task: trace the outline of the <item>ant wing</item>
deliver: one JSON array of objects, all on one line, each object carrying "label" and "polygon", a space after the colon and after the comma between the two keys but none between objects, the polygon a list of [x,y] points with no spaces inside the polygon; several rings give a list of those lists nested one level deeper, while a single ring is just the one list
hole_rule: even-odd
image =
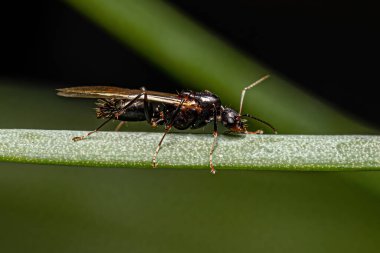
[{"label": "ant wing", "polygon": [[[120,99],[131,100],[142,93],[142,90],[122,88],[118,87],[106,86],[84,86],[80,87],[74,87],[58,89],[57,95],[67,97],[90,98],[109,98]],[[146,91],[148,101],[157,102],[167,103],[172,104],[179,104],[181,101],[177,94],[166,93],[153,91]],[[139,99],[143,100],[145,96],[141,96]]]}]

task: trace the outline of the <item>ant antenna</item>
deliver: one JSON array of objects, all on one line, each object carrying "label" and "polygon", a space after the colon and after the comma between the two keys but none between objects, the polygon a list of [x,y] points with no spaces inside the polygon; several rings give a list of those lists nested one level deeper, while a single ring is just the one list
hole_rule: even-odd
[{"label": "ant antenna", "polygon": [[275,134],[277,134],[277,130],[270,124],[269,123],[254,116],[249,114],[243,114],[245,115],[241,115],[241,117],[246,117],[251,118],[264,124],[271,128]]},{"label": "ant antenna", "polygon": [[243,102],[245,94],[245,92],[258,84],[270,77],[270,75],[267,75],[263,77],[256,81],[250,85],[246,87],[242,90],[241,95],[240,106],[239,115],[241,115],[242,111]]}]

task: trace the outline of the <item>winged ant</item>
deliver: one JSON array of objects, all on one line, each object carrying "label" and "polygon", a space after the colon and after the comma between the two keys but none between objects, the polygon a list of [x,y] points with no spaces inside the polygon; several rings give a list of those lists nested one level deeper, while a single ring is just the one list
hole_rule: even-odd
[{"label": "winged ant", "polygon": [[223,106],[219,97],[209,91],[196,92],[188,90],[175,94],[152,91],[148,91],[143,87],[139,90],[115,87],[103,86],[93,86],[75,87],[58,89],[57,95],[67,97],[94,98],[98,99],[97,103],[96,114],[97,118],[102,118],[107,119],[100,126],[85,135],[73,138],[73,141],[78,141],[83,139],[98,131],[105,125],[112,120],[117,120],[122,121],[117,128],[127,121],[146,121],[152,126],[164,125],[165,129],[164,133],[156,149],[152,159],[152,166],[157,168],[157,156],[161,146],[165,137],[172,127],[180,130],[201,128],[210,123],[213,123],[213,141],[209,155],[209,163],[212,175],[216,173],[213,163],[213,156],[218,134],[218,122],[220,122],[231,132],[245,134],[262,134],[263,130],[259,130],[252,132],[248,131],[245,118],[251,118],[260,122],[268,126],[276,133],[275,128],[270,124],[250,114],[242,114],[243,103],[246,91],[260,83],[269,77],[268,74],[242,90],[241,95],[239,112],[227,107]]}]

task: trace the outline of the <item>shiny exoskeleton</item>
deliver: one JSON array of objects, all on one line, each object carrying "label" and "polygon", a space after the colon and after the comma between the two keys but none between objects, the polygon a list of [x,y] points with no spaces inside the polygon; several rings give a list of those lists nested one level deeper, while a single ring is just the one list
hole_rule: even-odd
[{"label": "shiny exoskeleton", "polygon": [[[233,112],[237,115],[237,113],[231,109],[226,111],[221,105],[220,98],[211,92],[199,92],[185,91],[178,94],[178,99],[190,102],[192,106],[182,106],[174,118],[173,116],[178,106],[177,105],[146,101],[137,101],[125,109],[123,109],[129,101],[128,100],[106,99],[99,99],[96,108],[98,118],[108,118],[112,117],[117,120],[124,121],[147,121],[154,126],[161,125],[168,125],[171,123],[172,127],[180,130],[184,130],[190,128],[195,129],[203,127],[212,121],[213,121],[215,112],[217,114],[218,118],[222,116],[221,112],[224,111],[223,116],[224,117],[223,124],[227,126],[228,124],[233,122]],[[147,106],[147,111],[144,110]]]},{"label": "shiny exoskeleton", "polygon": [[210,152],[209,160],[211,171],[214,175],[215,171],[212,158],[218,134],[217,122],[220,122],[232,132],[248,134],[262,134],[261,129],[254,132],[248,132],[243,117],[248,117],[259,121],[269,126],[276,132],[276,130],[268,123],[248,114],[241,114],[245,91],[251,88],[268,77],[267,75],[259,80],[242,90],[239,112],[227,107],[222,106],[220,98],[216,95],[208,91],[199,92],[189,91],[182,91],[176,95],[164,93],[147,91],[142,87],[140,91],[113,87],[100,86],[90,87],[78,87],[59,89],[58,95],[70,97],[83,97],[98,98],[96,112],[98,118],[103,118],[107,119],[104,123],[94,130],[83,136],[73,138],[74,141],[81,140],[95,132],[111,120],[118,120],[122,122],[131,121],[146,121],[154,127],[161,125],[165,125],[165,132],[158,145],[152,160],[153,167],[157,167],[157,156],[163,141],[166,135],[172,127],[180,130],[201,128],[212,122],[214,127],[213,135],[214,137]]}]

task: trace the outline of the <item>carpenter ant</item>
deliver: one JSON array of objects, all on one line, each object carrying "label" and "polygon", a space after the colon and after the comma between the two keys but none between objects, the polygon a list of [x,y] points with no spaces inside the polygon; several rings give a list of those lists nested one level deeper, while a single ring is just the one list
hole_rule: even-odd
[{"label": "carpenter ant", "polygon": [[177,94],[164,93],[153,91],[148,91],[143,87],[139,90],[135,90],[117,87],[99,86],[92,86],[65,88],[58,89],[58,95],[67,97],[98,98],[96,112],[97,118],[102,118],[107,119],[99,127],[83,136],[73,138],[73,141],[77,141],[82,140],[97,131],[111,120],[117,120],[121,121],[117,129],[126,121],[146,121],[152,126],[165,125],[165,131],[157,147],[152,159],[152,163],[153,167],[157,167],[157,156],[163,141],[165,137],[172,127],[181,130],[190,128],[195,129],[200,128],[212,122],[214,126],[213,134],[214,138],[209,155],[209,162],[212,174],[216,173],[213,163],[212,158],[217,139],[218,133],[217,122],[221,122],[230,132],[246,134],[263,134],[262,130],[251,132],[247,130],[244,117],[251,118],[260,122],[268,126],[276,133],[276,131],[272,125],[256,117],[249,114],[242,114],[242,109],[245,92],[269,77],[268,74],[242,90],[241,94],[240,107],[239,112],[227,107],[222,106],[220,98],[209,91],[198,92],[190,91],[183,91]]}]

